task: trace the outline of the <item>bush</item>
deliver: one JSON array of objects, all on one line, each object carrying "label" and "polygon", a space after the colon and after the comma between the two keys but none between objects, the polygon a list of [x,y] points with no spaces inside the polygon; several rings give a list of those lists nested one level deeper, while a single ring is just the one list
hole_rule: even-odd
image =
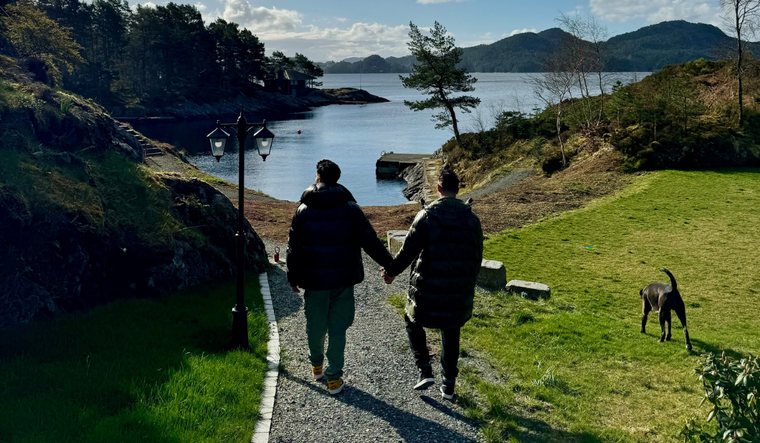
[{"label": "bush", "polygon": [[760,359],[752,356],[736,360],[726,356],[725,351],[719,359],[712,354],[704,354],[696,371],[704,386],[705,394],[702,402],[709,401],[713,407],[707,418],[708,422],[715,420],[718,428],[711,432],[702,427],[694,420],[689,420],[681,433],[685,442],[699,443],[704,442],[742,442],[753,443],[760,442],[760,411],[757,399],[760,382]]}]

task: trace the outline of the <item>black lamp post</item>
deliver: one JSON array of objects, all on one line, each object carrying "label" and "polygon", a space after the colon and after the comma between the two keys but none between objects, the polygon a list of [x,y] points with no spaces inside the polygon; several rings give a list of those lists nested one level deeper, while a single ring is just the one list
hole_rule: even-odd
[{"label": "black lamp post", "polygon": [[244,116],[242,108],[236,123],[221,123],[217,121],[217,128],[207,136],[211,144],[212,154],[219,162],[224,152],[229,134],[221,128],[232,128],[236,133],[239,145],[239,174],[238,225],[236,236],[236,265],[237,269],[236,304],[232,310],[233,316],[232,347],[239,349],[250,349],[247,324],[247,309],[244,298],[245,243],[244,214],[244,149],[248,131],[254,128],[260,128],[254,135],[258,152],[265,162],[267,156],[270,155],[274,136],[266,127],[266,119],[261,123],[248,123]]}]

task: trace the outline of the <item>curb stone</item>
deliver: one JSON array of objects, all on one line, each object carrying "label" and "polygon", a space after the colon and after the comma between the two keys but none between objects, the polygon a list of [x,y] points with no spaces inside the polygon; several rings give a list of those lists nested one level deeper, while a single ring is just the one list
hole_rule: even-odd
[{"label": "curb stone", "polygon": [[274,312],[271,294],[268,279],[268,274],[265,272],[258,275],[269,327],[269,338],[267,348],[267,359],[268,367],[264,382],[264,389],[260,409],[261,418],[256,424],[254,433],[251,440],[252,443],[268,443],[271,428],[272,416],[277,388],[277,383],[279,374],[280,352],[280,344],[278,328]]}]

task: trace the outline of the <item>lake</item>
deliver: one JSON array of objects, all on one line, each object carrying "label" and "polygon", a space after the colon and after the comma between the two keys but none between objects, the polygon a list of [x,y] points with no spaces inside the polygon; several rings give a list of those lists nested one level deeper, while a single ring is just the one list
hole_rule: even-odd
[{"label": "lake", "polygon": [[[432,111],[413,112],[402,101],[424,98],[418,91],[404,88],[397,74],[327,74],[322,79],[324,88],[359,87],[375,95],[387,98],[391,102],[362,105],[335,105],[316,108],[310,112],[295,114],[280,120],[268,120],[268,127],[275,135],[272,153],[263,163],[249,138],[245,158],[245,186],[279,199],[297,201],[304,189],[314,182],[316,163],[323,158],[331,159],[342,168],[341,183],[351,190],[360,205],[395,205],[407,202],[401,193],[406,182],[394,180],[379,180],[375,178],[375,163],[383,151],[405,153],[432,153],[453,136],[451,129],[436,130],[431,119]],[[177,146],[190,154],[190,160],[205,172],[233,183],[238,183],[238,155],[225,155],[219,163],[212,157],[206,135],[215,128],[216,119],[169,122],[134,122],[133,126],[148,137]],[[496,113],[506,110],[517,110],[528,113],[540,105],[528,80],[532,74],[516,73],[473,73],[478,80],[473,94],[481,99],[481,105],[471,114],[459,114],[461,132],[473,131],[481,120],[490,127]],[[648,73],[612,73],[608,75],[610,82],[619,80],[625,83],[642,79]],[[228,152],[237,152],[236,141],[230,137]],[[234,116],[225,120],[233,123]]]}]

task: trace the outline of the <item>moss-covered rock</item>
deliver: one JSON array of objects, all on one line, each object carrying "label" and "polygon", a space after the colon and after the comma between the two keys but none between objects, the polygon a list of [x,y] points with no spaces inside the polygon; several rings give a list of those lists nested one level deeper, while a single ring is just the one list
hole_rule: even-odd
[{"label": "moss-covered rock", "polygon": [[[62,312],[78,311],[121,297],[150,297],[232,277],[235,271],[235,233],[238,212],[226,197],[203,181],[170,175],[158,175],[138,162],[141,157],[138,142],[97,106],[63,91],[54,91],[15,72],[13,78],[1,78],[0,99],[0,166],[0,327]],[[260,272],[266,267],[266,255],[261,240],[246,221],[246,267],[251,272]]]}]

